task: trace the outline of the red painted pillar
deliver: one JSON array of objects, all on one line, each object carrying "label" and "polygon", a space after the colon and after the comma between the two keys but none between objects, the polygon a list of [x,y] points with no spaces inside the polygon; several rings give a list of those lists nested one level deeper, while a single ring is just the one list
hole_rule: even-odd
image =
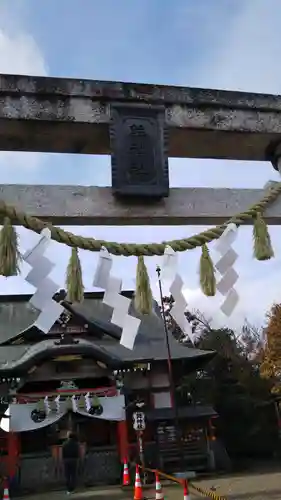
[{"label": "red painted pillar", "polygon": [[208,423],[209,431],[209,439],[212,441],[216,441],[215,428],[215,426],[213,424],[212,419],[209,419]]},{"label": "red painted pillar", "polygon": [[118,422],[117,426],[118,440],[119,448],[120,460],[122,464],[126,459],[128,462],[129,458],[129,449],[128,432],[127,423],[125,419],[124,421],[122,421]]},{"label": "red painted pillar", "polygon": [[17,470],[19,455],[19,446],[20,442],[19,439],[19,435],[16,433],[10,432],[8,433],[7,442],[7,450],[8,454],[7,461],[7,472],[10,479],[14,478],[16,474]]}]

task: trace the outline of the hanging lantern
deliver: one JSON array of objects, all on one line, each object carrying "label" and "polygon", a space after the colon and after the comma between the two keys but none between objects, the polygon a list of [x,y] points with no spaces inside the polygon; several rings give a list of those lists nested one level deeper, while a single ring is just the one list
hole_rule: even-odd
[{"label": "hanging lantern", "polygon": [[49,413],[54,414],[58,413],[57,412],[57,404],[56,400],[52,398],[48,398],[48,401]]},{"label": "hanging lantern", "polygon": [[138,411],[136,412],[134,412],[132,417],[133,421],[133,426],[134,430],[138,431],[142,431],[145,430],[146,426],[145,416],[144,412]]},{"label": "hanging lantern", "polygon": [[85,396],[77,394],[79,395],[75,396],[76,400],[76,406],[78,410],[83,411],[87,410],[85,398]]},{"label": "hanging lantern", "polygon": [[66,411],[70,411],[73,410],[73,402],[71,397],[67,397],[65,403],[65,407]]},{"label": "hanging lantern", "polygon": [[118,390],[122,390],[124,386],[124,383],[122,373],[118,373],[115,375],[115,379],[116,387]]}]

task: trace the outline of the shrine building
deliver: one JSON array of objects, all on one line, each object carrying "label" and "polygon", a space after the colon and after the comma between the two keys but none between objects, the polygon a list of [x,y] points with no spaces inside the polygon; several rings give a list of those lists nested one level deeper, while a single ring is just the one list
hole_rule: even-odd
[{"label": "shrine building", "polygon": [[[133,426],[133,415],[140,402],[145,416],[145,429],[143,433],[144,458],[147,465],[160,467],[166,470],[175,470],[180,462],[176,436],[175,416],[172,406],[163,321],[155,301],[153,315],[143,317],[135,345],[132,351],[120,345],[121,330],[110,322],[112,309],[102,303],[103,293],[85,293],[83,304],[73,305],[65,300],[65,294],[63,290],[54,297],[64,305],[64,312],[48,334],[43,334],[34,324],[37,314],[28,303],[30,295],[0,296],[0,343],[1,439],[1,474],[9,476],[11,485],[20,491],[38,491],[63,485],[63,473],[61,459],[61,445],[69,429],[77,433],[81,447],[80,480],[82,485],[111,484],[120,484],[123,459],[132,461],[138,458],[137,436]],[[187,398],[179,402],[178,414],[185,466],[194,470],[207,470],[215,466],[210,447],[212,420],[217,415],[211,407],[189,402]],[[198,371],[214,356],[213,352],[198,350],[179,343],[169,331],[169,337],[175,384],[177,386],[184,375]],[[130,314],[136,315],[132,303]],[[132,292],[123,292],[128,297],[132,297]]]}]

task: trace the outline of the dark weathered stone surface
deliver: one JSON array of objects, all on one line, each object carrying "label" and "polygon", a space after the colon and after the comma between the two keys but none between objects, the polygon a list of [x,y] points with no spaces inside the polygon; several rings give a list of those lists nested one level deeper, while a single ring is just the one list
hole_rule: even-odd
[{"label": "dark weathered stone surface", "polygon": [[[64,186],[40,185],[36,186],[24,185],[0,185],[0,199],[26,213],[57,225],[150,225],[218,225],[238,213],[247,210],[250,206],[263,198],[265,191],[261,189],[184,188],[171,188],[169,197],[152,203],[132,201],[128,202],[114,199],[111,188],[102,187]],[[267,224],[279,224],[281,220],[281,194],[278,199],[268,207],[264,214]],[[0,224],[2,219],[0,213]],[[247,223],[252,224],[251,220]]]},{"label": "dark weathered stone surface", "polygon": [[42,77],[34,77],[10,75],[0,75],[0,149],[5,150],[108,154],[110,150],[108,128],[110,120],[110,103],[119,102],[161,104],[166,106],[166,123],[169,128],[169,156],[182,157],[201,157],[255,160],[265,160],[268,146],[281,138],[281,97],[269,95],[216,90],[115,82],[108,82]]},{"label": "dark weathered stone surface", "polygon": [[112,107],[111,112],[112,118],[110,128],[110,133],[112,177],[112,184],[113,194],[122,198],[130,196],[154,199],[162,198],[169,195],[169,175],[167,151],[167,130],[165,124],[165,106],[129,105],[120,104]]},{"label": "dark weathered stone surface", "polygon": [[24,95],[35,94],[49,97],[50,95],[66,97],[68,96],[83,97],[89,97],[95,99],[137,101],[146,102],[174,104],[193,104],[197,106],[202,106],[215,105],[221,107],[229,107],[265,110],[281,111],[281,97],[276,95],[209,89],[192,88],[186,87],[157,85],[137,83],[132,83],[64,78],[25,76],[20,75],[0,74],[0,88],[2,95],[9,95],[20,94]]}]

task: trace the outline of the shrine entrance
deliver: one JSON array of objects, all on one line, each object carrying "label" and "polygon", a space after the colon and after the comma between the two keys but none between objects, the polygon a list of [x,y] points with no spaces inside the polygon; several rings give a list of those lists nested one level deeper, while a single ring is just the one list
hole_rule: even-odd
[{"label": "shrine entrance", "polygon": [[76,432],[80,446],[79,476],[79,487],[109,484],[118,484],[120,480],[120,427],[125,418],[124,409],[126,401],[113,384],[106,367],[98,368],[92,358],[69,362],[67,357],[58,360],[47,360],[33,371],[17,393],[9,407],[10,419],[1,423],[2,429],[10,431],[2,434],[9,440],[11,435],[16,436],[17,444],[15,450],[17,457],[12,470],[15,488],[21,492],[34,492],[63,487],[65,482],[62,458],[62,445],[66,438],[68,431]]},{"label": "shrine entrance", "polygon": [[120,480],[120,463],[118,439],[118,423],[77,415],[70,411],[57,422],[41,429],[21,433],[19,437],[21,442],[20,466],[19,470],[18,485],[21,491],[45,491],[52,488],[63,487],[64,483],[64,474],[61,456],[61,446],[66,437],[67,431],[71,429],[77,432],[80,445],[81,454],[78,477],[80,487],[107,484],[118,484]]}]

